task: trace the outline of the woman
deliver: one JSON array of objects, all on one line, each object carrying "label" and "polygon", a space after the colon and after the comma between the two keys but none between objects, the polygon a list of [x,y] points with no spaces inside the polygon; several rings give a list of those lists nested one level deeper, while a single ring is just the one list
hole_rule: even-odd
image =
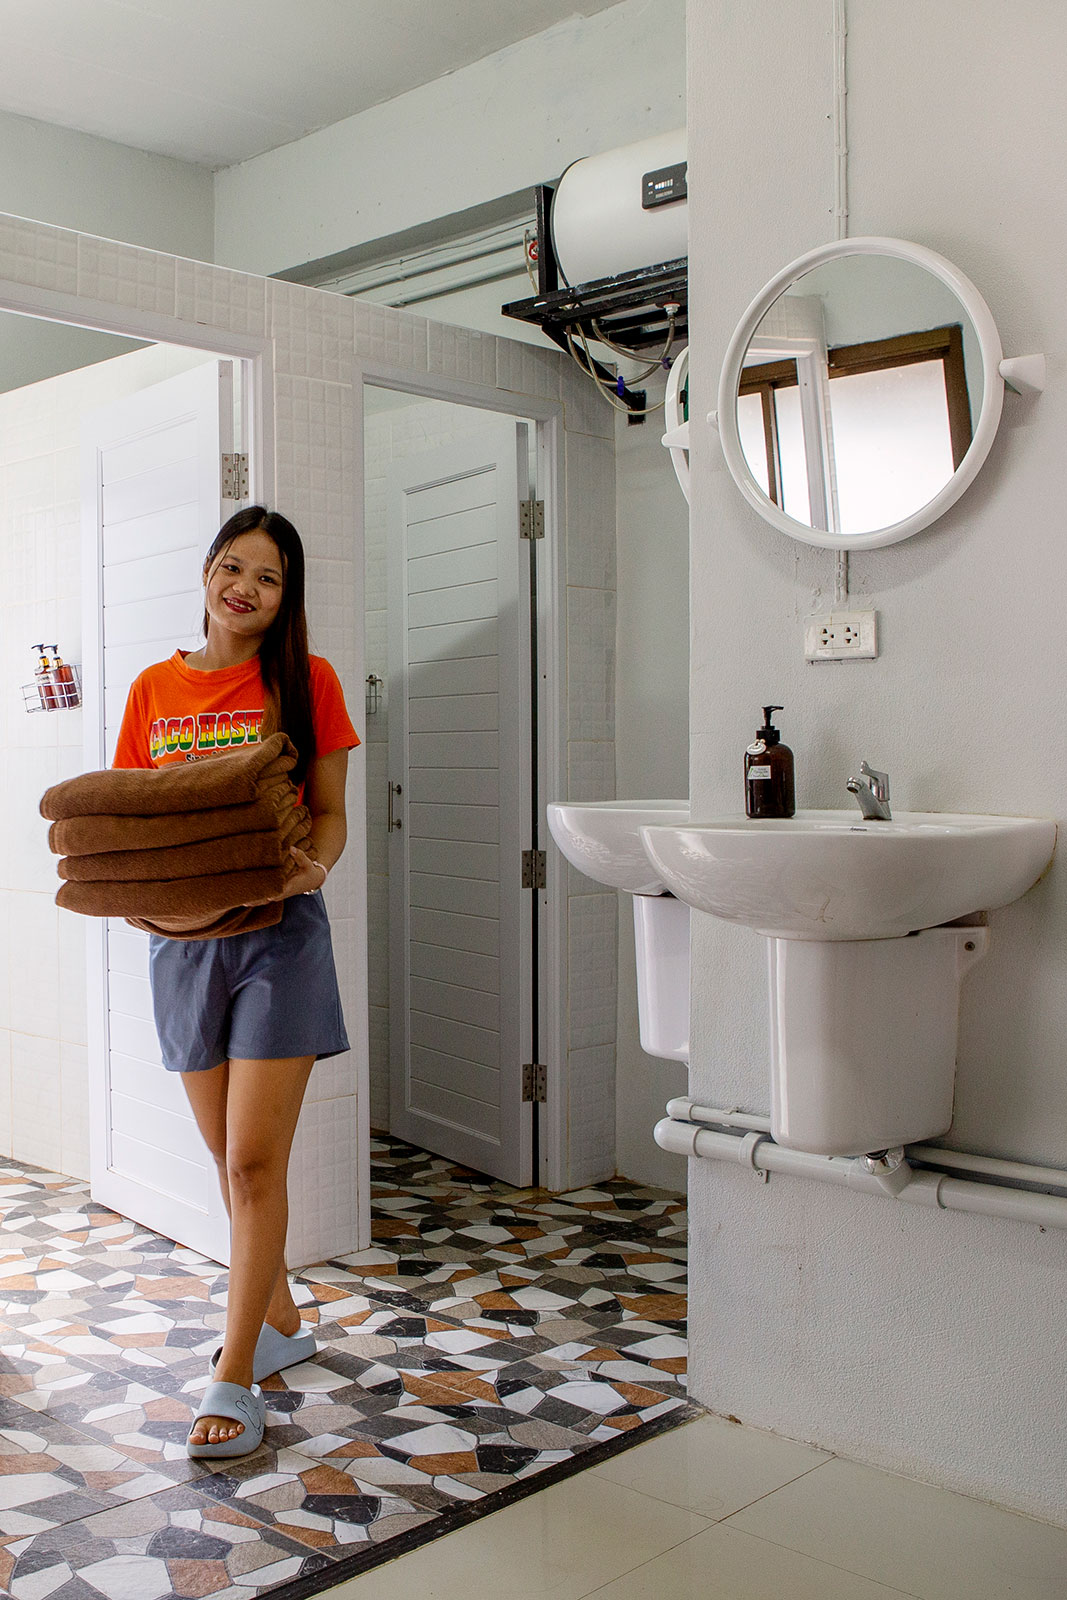
[{"label": "woman", "polygon": [[[240,730],[243,741],[284,730],[299,753],[292,776],[311,815],[311,854],[296,849],[278,925],[218,939],[186,941],[150,935],[150,972],[154,1011],[165,1067],[179,1073],[201,1132],[216,1162],[232,1231],[225,1339],[188,1438],[189,1455],[212,1457],[246,1455],[261,1443],[266,1405],[256,1381],[315,1352],[313,1335],[303,1332],[286,1274],[287,1165],[303,1096],[314,1061],[348,1049],[335,974],[328,921],[320,890],[346,843],[345,788],[348,751],[358,744],[336,675],[324,659],[308,655],[304,597],[304,554],[297,530],[283,516],[254,505],[230,517],[215,539],[203,567],[205,644],[198,651],[180,652],[142,672],[130,689],[113,766],[148,767],[218,755],[219,727]],[[175,717],[190,718],[197,734],[191,751],[167,750],[161,731]]]}]

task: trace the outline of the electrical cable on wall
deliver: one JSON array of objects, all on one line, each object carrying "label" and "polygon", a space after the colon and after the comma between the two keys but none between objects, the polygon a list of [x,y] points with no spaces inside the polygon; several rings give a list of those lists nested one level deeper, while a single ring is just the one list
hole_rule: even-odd
[{"label": "electrical cable on wall", "polygon": [[[620,403],[615,396],[621,394],[617,385],[623,381],[618,379],[613,393],[611,383],[597,373],[586,335],[581,325],[577,323],[564,329],[569,352],[581,370],[597,384],[606,399],[618,410],[632,416],[647,415],[663,407],[665,399],[640,407]],[[629,384],[641,382],[659,370],[670,372],[670,353],[676,341],[676,324],[679,307],[674,303],[663,306],[668,318],[668,332],[662,349],[656,357],[648,362],[642,371],[630,377]],[[597,319],[590,319],[596,339],[614,352],[630,360],[642,360],[642,354],[626,348],[606,337]],[[575,346],[574,336],[575,331],[582,347],[581,356]]]},{"label": "electrical cable on wall", "polygon": [[[835,148],[834,205],[835,239],[840,240],[848,238],[848,178],[846,50],[847,38],[847,22],[843,0],[833,0],[834,92],[833,119]],[[849,554],[847,550],[838,550],[835,555],[834,605],[847,603],[849,592]]]}]

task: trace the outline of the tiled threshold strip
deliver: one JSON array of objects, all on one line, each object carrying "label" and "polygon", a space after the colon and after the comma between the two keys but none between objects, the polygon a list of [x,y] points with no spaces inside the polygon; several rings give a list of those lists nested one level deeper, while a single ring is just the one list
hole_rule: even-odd
[{"label": "tiled threshold strip", "polygon": [[372,1149],[375,1225],[371,1250],[303,1272],[305,1319],[317,1324],[317,1358],[268,1381],[268,1431],[260,1451],[221,1470],[186,1457],[183,1439],[224,1319],[225,1274],[218,1266],[93,1204],[82,1182],[0,1161],[0,1590],[23,1600],[148,1600],[309,1596],[691,1416],[684,1387],[685,1211],[679,1196],[615,1181],[564,1196],[508,1189],[392,1139],[376,1139]]}]

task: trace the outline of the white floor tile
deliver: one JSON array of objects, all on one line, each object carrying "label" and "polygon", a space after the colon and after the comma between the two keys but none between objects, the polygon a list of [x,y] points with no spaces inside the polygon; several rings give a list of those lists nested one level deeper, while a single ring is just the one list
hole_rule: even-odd
[{"label": "white floor tile", "polygon": [[901,1600],[901,1592],[800,1554],[733,1531],[720,1523],[583,1598],[583,1600]]},{"label": "white floor tile", "polygon": [[685,1541],[710,1524],[698,1516],[599,1479],[587,1471],[547,1489],[329,1591],[335,1600],[464,1600],[491,1593],[495,1600],[579,1600],[595,1588]]},{"label": "white floor tile", "polygon": [[970,1498],[837,1458],[735,1514],[728,1526],[930,1600],[1057,1600],[1067,1595],[1067,1531],[1011,1513]]},{"label": "white floor tile", "polygon": [[615,1457],[593,1470],[594,1475],[715,1520],[725,1517],[831,1459],[827,1452],[707,1415]]}]

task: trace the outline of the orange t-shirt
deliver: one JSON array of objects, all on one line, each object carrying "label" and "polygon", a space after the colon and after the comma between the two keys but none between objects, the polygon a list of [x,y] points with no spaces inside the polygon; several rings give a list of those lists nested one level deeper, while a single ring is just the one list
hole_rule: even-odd
[{"label": "orange t-shirt", "polygon": [[[265,697],[258,655],[237,666],[207,671],[192,669],[185,662],[186,652],[179,650],[168,659],[146,668],[131,684],[112,765],[117,768],[157,768],[180,761],[197,761],[260,739]],[[352,749],[360,743],[346,709],[341,685],[333,668],[323,657],[309,656],[316,757],[341,749]]]}]

